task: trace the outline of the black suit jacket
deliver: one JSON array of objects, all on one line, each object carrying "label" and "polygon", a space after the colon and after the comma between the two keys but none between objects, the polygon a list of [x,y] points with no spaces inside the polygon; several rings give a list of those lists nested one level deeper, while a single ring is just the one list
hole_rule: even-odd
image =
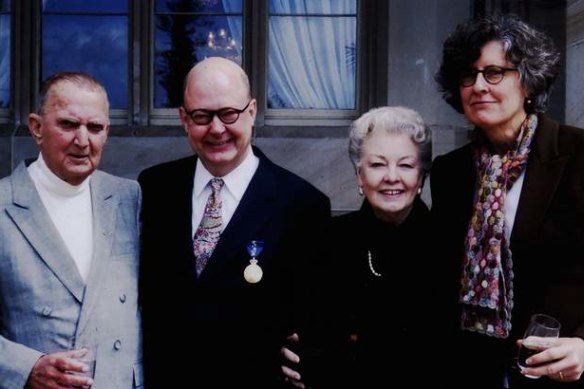
[{"label": "black suit jacket", "polygon": [[[142,172],[138,178],[143,190],[142,232],[141,300],[143,309],[146,373],[152,388],[192,387],[273,387],[283,381],[279,368],[279,350],[286,336],[299,325],[303,307],[309,294],[311,262],[319,259],[319,235],[330,215],[330,205],[327,197],[301,178],[274,164],[255,147],[254,152],[260,159],[259,166],[205,269],[198,279],[195,274],[191,221],[193,180],[197,157],[190,157],[152,167]],[[258,284],[247,283],[242,275],[250,259],[245,246],[252,240],[264,240],[264,249],[258,259],[264,275]],[[187,355],[187,359],[179,359],[178,355]]]},{"label": "black suit jacket", "polygon": [[[459,331],[460,307],[458,303],[464,243],[472,208],[476,183],[476,172],[470,144],[434,160],[431,183],[433,205],[432,213],[443,265],[450,267],[451,278],[444,281],[449,290],[444,314],[458,339],[458,359],[452,372],[459,387],[480,387],[497,388],[501,386],[503,371],[510,368],[513,388],[556,387],[567,388],[571,385],[559,384],[547,379],[533,380],[521,377],[513,371],[513,359],[517,352],[515,341],[522,336],[531,315],[535,313],[546,313],[559,319],[562,324],[562,336],[584,336],[584,130],[561,125],[541,115],[528,161],[511,238],[514,272],[514,307],[512,311],[512,328],[510,337],[505,340]],[[582,387],[581,382],[573,387]]]}]

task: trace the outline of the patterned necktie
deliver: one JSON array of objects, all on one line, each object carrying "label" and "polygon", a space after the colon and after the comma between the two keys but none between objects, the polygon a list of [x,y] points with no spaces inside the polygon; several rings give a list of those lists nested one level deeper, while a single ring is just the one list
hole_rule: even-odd
[{"label": "patterned necktie", "polygon": [[196,260],[196,271],[198,277],[201,274],[213,252],[216,245],[219,240],[223,224],[221,212],[222,202],[219,193],[224,184],[223,180],[219,178],[212,178],[209,182],[213,192],[209,195],[201,222],[195,234],[193,244],[194,253]]}]

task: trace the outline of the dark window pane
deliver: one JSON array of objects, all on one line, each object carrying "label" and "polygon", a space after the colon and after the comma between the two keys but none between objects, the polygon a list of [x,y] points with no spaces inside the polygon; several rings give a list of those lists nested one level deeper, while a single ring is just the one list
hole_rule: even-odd
[{"label": "dark window pane", "polygon": [[118,109],[128,109],[128,18],[124,16],[68,16],[44,15],[43,19],[42,48],[42,75],[43,79],[58,71],[82,71],[90,74],[103,83],[107,90],[110,100],[111,108]]},{"label": "dark window pane", "polygon": [[10,62],[10,17],[9,10],[10,3],[8,3],[8,8],[3,9],[0,15],[0,108],[6,108],[10,106],[10,93],[11,79],[10,75],[11,71]]},{"label": "dark window pane", "polygon": [[336,14],[340,15],[345,14],[356,14],[356,0],[330,0],[326,1],[316,0],[311,1],[301,0],[269,0],[269,11],[271,14],[275,13],[296,14],[300,15],[317,14],[324,14],[329,15]]},{"label": "dark window pane", "polygon": [[101,0],[97,1],[79,0],[43,0],[43,12],[59,12],[82,13],[122,13],[126,14],[128,11],[128,0]]},{"label": "dark window pane", "polygon": [[0,0],[0,13],[6,13],[10,12],[11,8],[11,0]]},{"label": "dark window pane", "polygon": [[192,66],[207,57],[218,56],[228,58],[241,65],[242,59],[242,16],[215,16],[187,15],[159,15],[155,19],[154,93],[154,108],[168,108],[177,107],[182,104],[182,87],[184,78]]},{"label": "dark window pane", "polygon": [[155,12],[217,12],[222,13],[226,12],[237,13],[242,13],[243,5],[242,6],[243,0],[155,0]]}]

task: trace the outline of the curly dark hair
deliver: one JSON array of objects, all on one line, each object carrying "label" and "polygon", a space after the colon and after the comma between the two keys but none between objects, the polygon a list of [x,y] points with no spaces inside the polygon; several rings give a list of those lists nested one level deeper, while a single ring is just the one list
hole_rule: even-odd
[{"label": "curly dark hair", "polygon": [[506,57],[519,71],[522,85],[525,89],[528,97],[524,105],[526,113],[542,113],[546,111],[551,88],[559,72],[560,55],[553,42],[548,36],[532,27],[514,15],[493,14],[476,19],[472,19],[458,25],[454,31],[448,36],[443,45],[442,62],[435,77],[444,100],[459,112],[463,112],[460,94],[460,77],[462,73],[472,67],[473,63],[480,58],[482,46],[492,41],[500,41],[504,43],[506,50]]}]

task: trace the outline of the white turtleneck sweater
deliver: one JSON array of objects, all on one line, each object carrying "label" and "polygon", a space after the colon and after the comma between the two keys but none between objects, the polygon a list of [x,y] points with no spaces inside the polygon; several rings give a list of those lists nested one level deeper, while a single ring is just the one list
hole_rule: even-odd
[{"label": "white turtleneck sweater", "polygon": [[47,166],[40,153],[38,159],[27,168],[43,203],[49,215],[76,264],[82,278],[87,281],[92,259],[93,249],[93,221],[91,197],[89,183],[90,177],[77,186],[73,186],[57,177]]}]

